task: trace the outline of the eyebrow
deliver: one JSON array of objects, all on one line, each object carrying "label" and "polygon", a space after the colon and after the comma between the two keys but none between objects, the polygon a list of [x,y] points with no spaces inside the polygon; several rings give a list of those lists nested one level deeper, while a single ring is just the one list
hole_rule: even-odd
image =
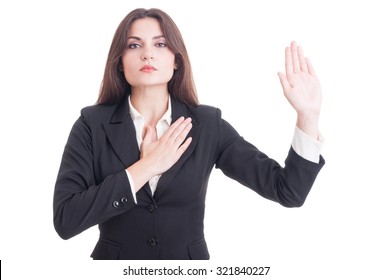
[{"label": "eyebrow", "polygon": [[[128,39],[134,39],[139,41],[143,41],[142,40],[140,37],[134,36],[129,36]],[[165,38],[165,36],[163,35],[158,35],[153,37],[154,41],[156,39]]]}]

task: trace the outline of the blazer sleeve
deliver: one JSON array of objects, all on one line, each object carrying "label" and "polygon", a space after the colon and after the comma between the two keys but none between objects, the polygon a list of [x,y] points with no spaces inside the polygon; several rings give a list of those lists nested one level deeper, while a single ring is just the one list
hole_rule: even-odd
[{"label": "blazer sleeve", "polygon": [[54,191],[53,206],[53,216],[54,226],[57,232],[63,239],[68,239],[76,235],[90,227],[105,221],[114,216],[121,214],[135,206],[126,172],[125,170],[106,177],[103,181],[98,184],[95,182],[93,158],[93,144],[91,130],[84,114],[77,120],[72,128],[67,142],[64,151]]},{"label": "blazer sleeve", "polygon": [[319,164],[311,162],[301,157],[291,148],[285,161],[285,167],[281,166],[274,160],[243,139],[228,122],[220,118],[220,110],[218,114],[219,146],[216,167],[222,170],[224,174],[233,179],[248,187],[267,199],[277,202],[286,207],[298,207],[302,206],[318,174],[325,162],[321,155]]}]

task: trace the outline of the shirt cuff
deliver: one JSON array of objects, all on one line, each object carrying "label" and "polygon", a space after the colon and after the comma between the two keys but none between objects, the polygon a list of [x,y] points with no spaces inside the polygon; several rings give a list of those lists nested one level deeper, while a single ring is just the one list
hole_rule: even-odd
[{"label": "shirt cuff", "polygon": [[129,170],[125,169],[129,182],[131,190],[134,200],[135,204],[137,204],[136,193],[134,185],[134,183],[133,179],[131,175],[128,171]]},{"label": "shirt cuff", "polygon": [[297,154],[303,158],[307,160],[315,163],[319,163],[322,147],[324,142],[324,138],[319,134],[318,140],[315,139],[309,136],[302,131],[296,126],[292,143],[292,147]]}]

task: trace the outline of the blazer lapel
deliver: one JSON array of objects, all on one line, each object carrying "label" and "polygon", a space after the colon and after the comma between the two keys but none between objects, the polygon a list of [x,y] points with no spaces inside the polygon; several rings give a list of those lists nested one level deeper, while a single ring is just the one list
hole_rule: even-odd
[{"label": "blazer lapel", "polygon": [[187,137],[192,137],[192,141],[190,145],[181,157],[170,169],[163,173],[160,179],[156,190],[154,196],[157,199],[165,192],[170,185],[172,181],[181,168],[182,166],[193,152],[195,148],[199,138],[200,133],[199,131],[200,127],[195,118],[193,118],[186,105],[177,101],[173,98],[171,98],[172,106],[172,122],[176,121],[179,117],[184,116],[185,118],[190,117],[192,118],[192,128]]},{"label": "blazer lapel", "polygon": [[[124,169],[128,167],[133,164],[140,159],[140,153],[136,138],[136,134],[135,127],[129,112],[129,105],[128,101],[129,95],[127,95],[124,99],[118,106],[115,110],[111,118],[109,123],[103,125],[108,139],[114,151],[124,165]],[[147,193],[151,198],[152,196],[151,190],[147,183],[143,188]]]},{"label": "blazer lapel", "polygon": [[108,139],[113,149],[124,165],[125,168],[129,166],[138,160],[140,156],[140,152],[137,144],[135,128],[129,113],[128,99],[124,97],[124,100],[118,105],[113,114],[111,118],[109,123],[103,125]]}]

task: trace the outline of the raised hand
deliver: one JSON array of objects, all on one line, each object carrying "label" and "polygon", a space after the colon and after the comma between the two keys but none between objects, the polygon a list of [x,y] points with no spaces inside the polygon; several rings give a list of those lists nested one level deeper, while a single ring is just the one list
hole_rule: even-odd
[{"label": "raised hand", "polygon": [[280,72],[278,74],[283,90],[285,96],[296,111],[298,116],[297,125],[300,129],[314,138],[318,138],[318,118],[320,113],[322,97],[320,84],[310,60],[304,56],[302,48],[300,47],[293,41],[290,46],[285,48],[285,63],[286,75]]}]

